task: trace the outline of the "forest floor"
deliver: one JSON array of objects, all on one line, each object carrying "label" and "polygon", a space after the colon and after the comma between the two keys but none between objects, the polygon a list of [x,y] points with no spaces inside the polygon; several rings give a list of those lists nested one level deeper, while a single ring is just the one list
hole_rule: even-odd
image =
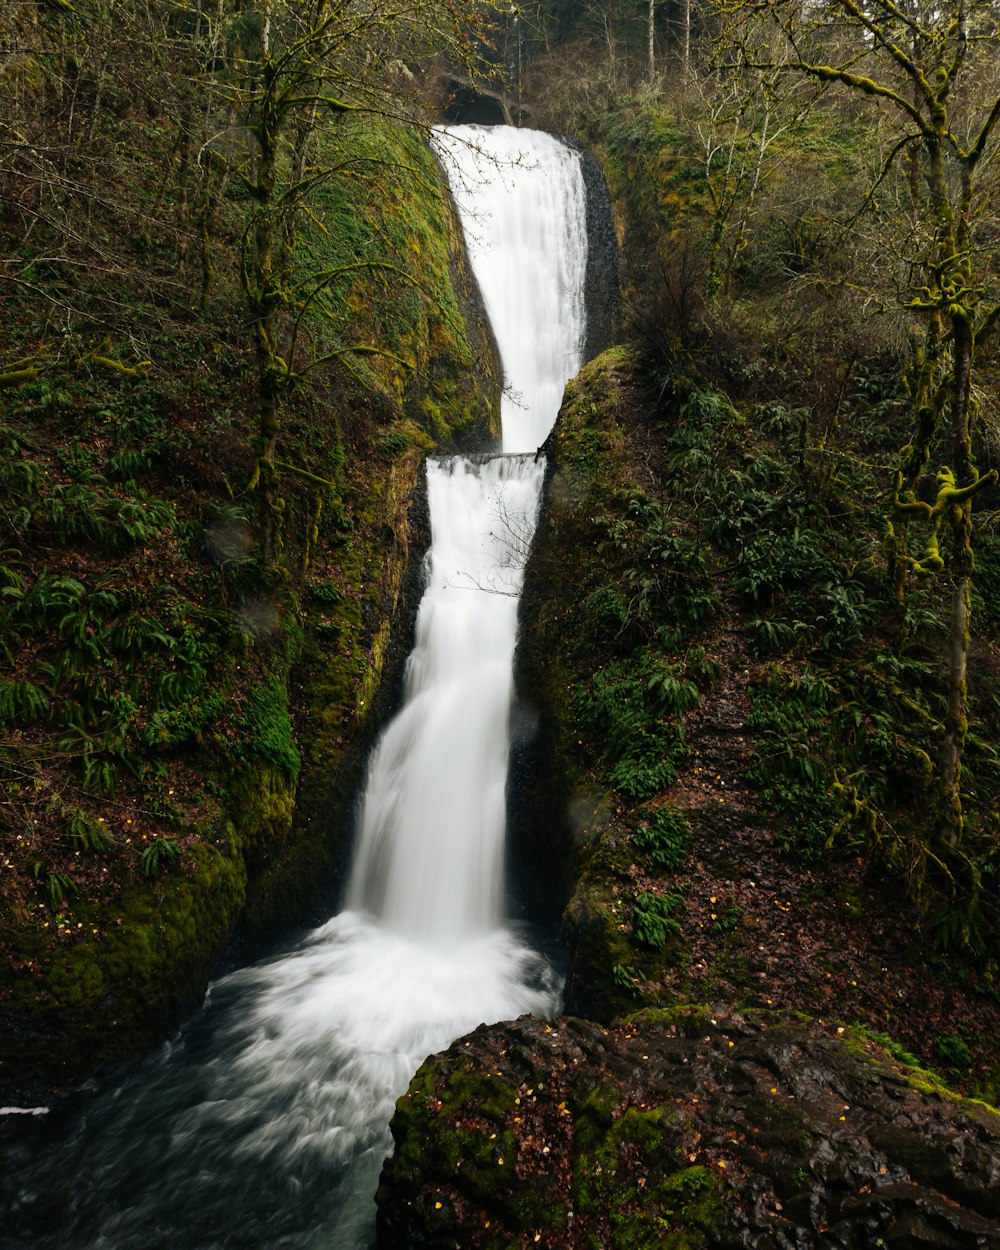
[{"label": "forest floor", "polygon": [[751,760],[751,735],[747,727],[749,689],[759,665],[744,649],[738,611],[732,611],[715,649],[724,674],[712,694],[691,716],[687,726],[691,763],[666,797],[687,815],[692,834],[691,852],[683,873],[687,904],[678,937],[686,956],[663,990],[691,1001],[802,1011],[828,1025],[860,1025],[944,1075],[953,1089],[996,1101],[1000,1090],[1000,993],[987,977],[934,953],[903,900],[904,883],[877,872],[863,857],[840,857],[805,869],[782,855],[775,832],[761,822],[758,797],[745,779]]}]

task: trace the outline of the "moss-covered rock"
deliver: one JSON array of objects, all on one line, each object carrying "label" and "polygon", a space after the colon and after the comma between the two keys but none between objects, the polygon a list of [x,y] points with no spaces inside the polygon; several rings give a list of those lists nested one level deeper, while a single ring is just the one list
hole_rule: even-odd
[{"label": "moss-covered rock", "polygon": [[[618,346],[592,361],[569,385],[560,415],[546,448],[551,460],[544,511],[526,573],[516,665],[522,723],[531,728],[518,743],[513,767],[511,845],[522,893],[534,918],[550,921],[564,905],[563,926],[569,953],[568,1002],[572,1010],[606,1021],[635,1006],[647,983],[656,986],[662,966],[674,960],[673,922],[655,926],[663,941],[636,936],[636,904],[642,896],[655,908],[665,906],[638,881],[635,830],[652,810],[642,805],[668,789],[685,757],[684,713],[698,702],[698,692],[671,651],[682,657],[698,628],[697,616],[670,641],[657,632],[689,603],[693,588],[710,603],[701,568],[685,547],[681,525],[663,521],[654,497],[658,489],[656,445],[642,421],[636,354]],[[655,551],[643,554],[651,532],[656,535]]]},{"label": "moss-covered rock", "polygon": [[191,849],[183,875],[172,874],[148,888],[139,883],[123,891],[114,909],[85,904],[74,907],[59,946],[36,957],[45,960],[45,976],[9,976],[6,980],[7,995],[0,1017],[0,1082],[15,1092],[48,1088],[68,1089],[88,1075],[127,1062],[156,1042],[199,1002],[208,976],[224,950],[245,900],[247,869],[233,831],[223,847],[203,843]]},{"label": "moss-covered rock", "polygon": [[892,1060],[864,1034],[827,1030],[794,1016],[702,1008],[640,1013],[612,1029],[570,1018],[483,1027],[425,1063],[397,1107],[393,1127],[397,1152],[385,1165],[378,1197],[378,1250],[543,1246],[571,1250],[642,1250],[661,1246],[742,1250],[764,1245],[849,1247],[897,1244],[912,1250],[937,1246],[982,1250],[1000,1230],[1000,1113],[984,1105],[956,1098]]},{"label": "moss-covered rock", "polygon": [[[590,363],[568,385],[560,416],[545,448],[549,462],[542,515],[527,566],[520,610],[516,673],[520,733],[512,769],[511,851],[530,911],[542,917],[563,905],[582,862],[609,813],[605,800],[607,778],[594,775],[592,745],[573,735],[574,713],[571,699],[580,675],[594,659],[596,638],[588,624],[588,606],[605,594],[614,593],[613,576],[597,548],[604,534],[601,518],[641,487],[638,468],[632,461],[618,417],[623,403],[620,388],[632,358],[627,348],[614,348]],[[539,829],[547,830],[545,839],[535,836]]]}]

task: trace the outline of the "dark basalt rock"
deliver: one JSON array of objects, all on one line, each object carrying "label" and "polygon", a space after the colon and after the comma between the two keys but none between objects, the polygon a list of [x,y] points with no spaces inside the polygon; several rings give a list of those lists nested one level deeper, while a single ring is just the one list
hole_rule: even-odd
[{"label": "dark basalt rock", "polygon": [[385,1166],[377,1198],[379,1250],[430,1250],[541,1246],[609,1250],[655,1246],[789,1250],[884,1247],[894,1250],[995,1250],[1000,1244],[1000,1112],[953,1096],[926,1074],[899,1066],[859,1031],[830,1030],[788,1016],[688,1008],[639,1014],[614,1029],[568,1017],[550,1024],[530,1018],[480,1029],[423,1065],[397,1109],[392,1128],[397,1150]]},{"label": "dark basalt rock", "polygon": [[571,140],[566,140],[580,149],[582,173],[586,192],[586,216],[588,252],[585,280],[586,324],[583,357],[585,362],[593,359],[616,341],[620,322],[621,260],[615,232],[611,196],[601,168],[594,154]]}]

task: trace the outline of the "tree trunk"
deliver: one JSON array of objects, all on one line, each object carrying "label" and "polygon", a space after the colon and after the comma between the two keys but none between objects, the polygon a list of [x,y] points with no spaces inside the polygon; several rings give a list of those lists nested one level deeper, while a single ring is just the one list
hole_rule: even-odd
[{"label": "tree trunk", "polygon": [[[973,562],[972,539],[972,496],[952,506],[951,525],[953,540],[954,587],[949,617],[947,706],[943,758],[944,819],[943,834],[948,845],[957,846],[961,840],[964,822],[961,795],[962,762],[968,726],[967,669],[970,639],[969,624]],[[972,450],[969,424],[973,338],[968,316],[954,318],[953,331],[954,369],[952,403],[953,471],[958,488],[966,486],[973,480]]]},{"label": "tree trunk", "polygon": [[254,324],[255,357],[258,377],[258,430],[254,441],[257,460],[255,474],[262,557],[266,564],[274,564],[277,549],[276,522],[279,510],[276,494],[276,473],[273,462],[280,425],[278,359],[275,339],[281,296],[274,270],[277,231],[274,206],[278,136],[281,123],[277,101],[277,75],[266,52],[263,56],[261,98],[256,129],[259,147],[254,193],[256,201],[250,256],[246,276],[248,301]]},{"label": "tree trunk", "polygon": [[691,48],[691,0],[683,0],[682,13],[682,63],[685,76],[690,72]]}]

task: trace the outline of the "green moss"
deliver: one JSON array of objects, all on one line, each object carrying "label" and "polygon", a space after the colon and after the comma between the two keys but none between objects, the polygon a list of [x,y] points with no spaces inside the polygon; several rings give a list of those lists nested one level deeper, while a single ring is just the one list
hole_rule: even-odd
[{"label": "green moss", "polygon": [[[484,1208],[493,1206],[498,1195],[513,1185],[518,1146],[509,1122],[516,1105],[516,1092],[510,1087],[481,1073],[455,1070],[442,1085],[428,1063],[421,1068],[411,1082],[408,1092],[398,1103],[394,1128],[398,1144],[394,1165],[403,1173],[425,1167],[424,1142],[432,1135],[442,1148],[434,1160],[432,1183],[449,1181],[460,1167],[463,1186]],[[449,1132],[440,1133],[441,1123],[449,1125]]]},{"label": "green moss", "polygon": [[250,690],[248,694],[245,717],[246,751],[280,767],[294,780],[298,775],[301,764],[300,754],[294,739],[289,713],[287,692],[282,682],[273,679]]},{"label": "green moss", "polygon": [[643,1110],[630,1106],[617,1118],[608,1118],[607,1099],[598,1098],[595,1106],[587,1109],[586,1149],[580,1153],[574,1169],[573,1190],[574,1209],[606,1225],[611,1241],[593,1239],[592,1244],[602,1250],[626,1250],[663,1245],[686,1250],[710,1245],[722,1215],[720,1187],[716,1177],[703,1167],[677,1168],[679,1138],[674,1129],[675,1111],[665,1107]]},{"label": "green moss", "polygon": [[323,294],[316,311],[332,318],[348,341],[365,345],[377,342],[388,354],[355,359],[353,367],[400,415],[412,417],[437,444],[490,438],[499,431],[499,387],[488,330],[475,313],[472,282],[459,245],[460,230],[448,196],[441,188],[435,158],[419,134],[366,119],[358,119],[327,136],[325,156],[332,161],[369,163],[365,179],[329,180],[317,192],[318,221],[304,223],[297,245],[301,264],[320,270],[351,264],[361,257],[377,265],[391,258],[393,268],[366,274],[350,273]]},{"label": "green moss", "polygon": [[39,986],[22,978],[10,984],[8,1005],[28,1035],[38,1030],[38,1041],[18,1054],[8,1049],[0,1061],[0,1076],[13,1081],[53,1081],[73,1083],[105,1065],[123,1062],[151,1044],[201,998],[207,977],[229,938],[245,897],[246,871],[241,860],[200,844],[188,856],[188,875],[167,878],[150,890],[137,885],[127,891],[113,911],[84,902],[73,908],[72,923],[87,935],[56,948],[44,984],[43,1003],[34,1002]]}]

